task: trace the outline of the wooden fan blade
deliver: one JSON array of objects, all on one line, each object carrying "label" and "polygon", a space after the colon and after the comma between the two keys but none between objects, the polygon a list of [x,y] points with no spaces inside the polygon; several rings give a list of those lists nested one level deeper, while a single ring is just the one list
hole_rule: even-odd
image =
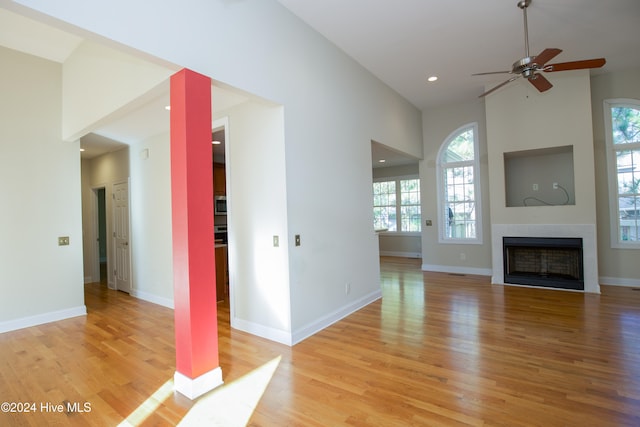
[{"label": "wooden fan blade", "polygon": [[498,74],[508,74],[513,72],[511,71],[496,71],[492,72],[489,72],[477,73],[471,75],[473,76],[487,75]]},{"label": "wooden fan blade", "polygon": [[540,68],[550,60],[562,52],[562,50],[561,49],[553,48],[547,48],[534,58],[533,62],[539,66],[539,68]]},{"label": "wooden fan blade", "polygon": [[605,65],[606,61],[605,58],[596,58],[598,59],[593,59],[560,63],[546,65],[543,70],[546,72],[550,72],[572,70],[592,68],[599,68]]},{"label": "wooden fan blade", "polygon": [[509,79],[494,87],[488,91],[480,95],[479,96],[479,97],[483,97],[493,92],[511,82],[515,80],[519,77],[521,76],[517,75]]},{"label": "wooden fan blade", "polygon": [[542,75],[540,74],[534,74],[534,75],[528,78],[529,82],[540,92],[544,92],[548,90],[554,86]]}]

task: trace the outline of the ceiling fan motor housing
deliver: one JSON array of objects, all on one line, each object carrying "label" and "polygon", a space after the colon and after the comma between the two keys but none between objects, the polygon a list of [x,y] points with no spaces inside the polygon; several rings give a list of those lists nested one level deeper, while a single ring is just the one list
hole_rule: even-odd
[{"label": "ceiling fan motor housing", "polygon": [[512,68],[512,74],[522,74],[522,76],[526,78],[530,77],[534,73],[536,69],[536,65],[534,62],[535,57],[525,57],[513,63]]}]

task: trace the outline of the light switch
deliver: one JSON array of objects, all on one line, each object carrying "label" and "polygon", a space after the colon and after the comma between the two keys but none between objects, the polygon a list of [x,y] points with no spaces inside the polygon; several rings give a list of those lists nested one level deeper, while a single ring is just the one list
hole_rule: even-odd
[{"label": "light switch", "polygon": [[279,237],[278,235],[274,235],[273,238],[273,246],[275,247],[279,247]]},{"label": "light switch", "polygon": [[69,245],[69,237],[67,236],[60,236],[62,237],[58,237],[58,245],[60,246],[64,246]]},{"label": "light switch", "polygon": [[301,244],[301,240],[300,235],[295,235],[295,246],[300,246]]}]

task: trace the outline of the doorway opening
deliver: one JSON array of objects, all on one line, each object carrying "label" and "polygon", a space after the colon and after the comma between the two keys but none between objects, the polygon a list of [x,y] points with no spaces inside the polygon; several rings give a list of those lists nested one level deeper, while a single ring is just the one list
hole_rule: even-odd
[{"label": "doorway opening", "polygon": [[212,152],[213,174],[214,198],[214,222],[215,244],[216,286],[217,303],[224,302],[228,305],[230,300],[229,261],[228,238],[227,193],[227,163],[226,154],[228,150],[228,117],[224,117],[213,121],[212,126]]},{"label": "doorway opening", "polygon": [[97,250],[96,249],[97,256],[98,268],[96,268],[98,281],[102,284],[107,285],[108,281],[107,248],[107,234],[106,199],[106,191],[105,187],[95,188],[94,191],[96,202],[96,208],[97,236],[96,240]]}]

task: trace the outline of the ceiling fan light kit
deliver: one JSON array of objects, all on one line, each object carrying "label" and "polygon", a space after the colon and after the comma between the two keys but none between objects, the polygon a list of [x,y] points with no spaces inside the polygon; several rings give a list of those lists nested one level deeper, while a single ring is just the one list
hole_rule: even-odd
[{"label": "ceiling fan light kit", "polygon": [[522,0],[517,3],[518,7],[523,10],[524,25],[525,57],[514,62],[510,71],[498,71],[472,74],[476,75],[505,74],[514,74],[514,76],[483,93],[478,97],[483,97],[495,91],[520,77],[527,79],[539,92],[545,92],[554,86],[539,72],[551,72],[583,69],[598,68],[603,66],[606,62],[605,58],[600,58],[552,64],[546,63],[561,53],[563,50],[556,48],[548,48],[544,50],[537,56],[530,56],[529,51],[527,9],[530,5],[532,0]]}]

